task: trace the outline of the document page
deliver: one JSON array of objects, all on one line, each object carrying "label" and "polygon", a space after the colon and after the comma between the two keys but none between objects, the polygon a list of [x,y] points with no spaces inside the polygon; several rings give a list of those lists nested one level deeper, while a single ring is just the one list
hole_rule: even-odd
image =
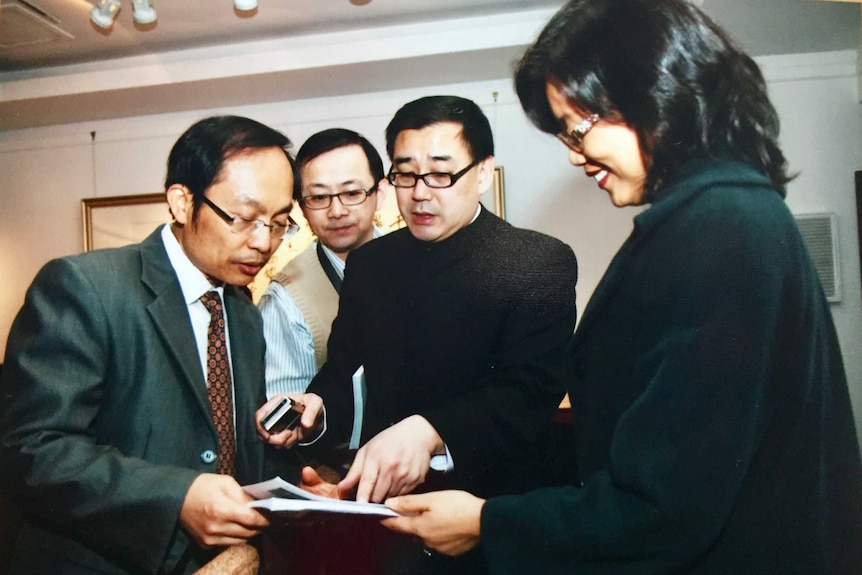
[{"label": "document page", "polygon": [[249,507],[263,508],[275,512],[305,512],[312,511],[336,513],[390,516],[400,516],[382,504],[363,503],[334,499],[313,494],[278,477],[260,483],[244,486],[243,489],[256,500],[248,503]]}]

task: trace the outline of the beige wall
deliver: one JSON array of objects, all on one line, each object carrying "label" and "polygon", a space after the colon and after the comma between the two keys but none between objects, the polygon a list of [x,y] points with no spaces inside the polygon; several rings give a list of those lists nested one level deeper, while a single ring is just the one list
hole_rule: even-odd
[{"label": "beige wall", "polygon": [[[0,133],[0,196],[4,200],[0,220],[0,268],[6,273],[0,294],[0,350],[5,350],[7,333],[33,275],[49,259],[82,251],[81,198],[161,192],[166,155],[177,136],[196,119],[215,113],[229,112],[250,116],[283,130],[298,145],[313,132],[335,125],[361,131],[384,153],[383,129],[396,108],[413,98],[434,93],[452,93],[472,98],[482,106],[492,122],[497,142],[497,162],[505,168],[506,218],[516,225],[536,229],[562,239],[573,247],[579,259],[578,309],[582,309],[613,254],[630,231],[634,209],[614,209],[603,192],[567,163],[567,152],[552,138],[529,127],[511,90],[511,80],[507,77],[498,80],[221,109],[203,109],[187,113],[143,117]],[[770,92],[782,118],[783,144],[793,169],[802,173],[789,187],[788,203],[794,212],[835,212],[838,218],[843,300],[832,307],[841,340],[857,413],[862,413],[862,303],[853,181],[853,172],[862,168],[862,113],[857,92],[856,51],[773,57],[760,60],[770,84]]]}]

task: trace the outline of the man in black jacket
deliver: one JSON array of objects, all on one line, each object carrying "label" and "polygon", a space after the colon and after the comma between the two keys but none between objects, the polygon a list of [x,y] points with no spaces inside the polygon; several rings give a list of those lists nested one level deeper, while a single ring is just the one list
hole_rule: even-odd
[{"label": "man in black jacket", "polygon": [[[514,228],[480,206],[480,194],[492,185],[494,169],[493,140],[488,120],[474,102],[453,96],[432,96],[409,103],[399,110],[387,128],[387,150],[393,165],[386,179],[393,188],[407,227],[354,250],[348,259],[339,310],[328,345],[328,359],[307,390],[323,399],[326,429],[314,445],[317,449],[348,442],[354,429],[354,375],[363,368],[367,389],[358,451],[350,471],[338,487],[343,491],[356,487],[356,500],[374,502],[421,487],[472,489],[485,495],[522,491],[534,483],[529,474],[531,449],[550,425],[552,416],[564,393],[559,371],[563,350],[575,327],[576,260],[570,247],[541,233]],[[269,437],[270,442],[290,445],[301,437],[315,439],[308,428]],[[307,414],[302,424],[312,422],[316,413]],[[319,405],[319,399],[306,398],[308,404]]]}]

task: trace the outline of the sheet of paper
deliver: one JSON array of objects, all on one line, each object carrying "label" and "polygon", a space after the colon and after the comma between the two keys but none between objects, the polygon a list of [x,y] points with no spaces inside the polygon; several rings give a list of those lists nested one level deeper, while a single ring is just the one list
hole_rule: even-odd
[{"label": "sheet of paper", "polygon": [[244,486],[243,489],[256,500],[248,503],[250,507],[264,508],[276,512],[307,512],[312,511],[338,513],[389,516],[394,517],[400,515],[382,504],[362,503],[334,499],[312,494],[278,477],[260,483]]},{"label": "sheet of paper", "polygon": [[352,376],[352,380],[354,403],[354,419],[351,436],[349,441],[348,448],[352,450],[358,449],[360,440],[364,413],[364,407],[366,399],[366,381],[364,371],[364,366],[360,366]]}]

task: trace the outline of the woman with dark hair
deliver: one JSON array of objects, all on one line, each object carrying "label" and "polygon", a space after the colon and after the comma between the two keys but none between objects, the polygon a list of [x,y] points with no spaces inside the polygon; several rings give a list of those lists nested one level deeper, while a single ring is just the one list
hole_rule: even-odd
[{"label": "woman with dark hair", "polygon": [[386,503],[407,516],[385,520],[390,528],[420,536],[429,548],[455,555],[481,544],[492,573],[738,574],[862,574],[862,464],[843,365],[830,311],[808,252],[783,199],[789,178],[778,142],[778,119],[757,66],[704,14],[685,0],[571,0],[555,15],[517,67],[515,85],[525,111],[539,129],[557,136],[569,149],[569,161],[595,180],[617,207],[651,204],[634,218],[634,230],[615,257],[589,303],[573,340],[569,387],[580,477],[578,484],[483,500],[457,491],[402,496]]}]

